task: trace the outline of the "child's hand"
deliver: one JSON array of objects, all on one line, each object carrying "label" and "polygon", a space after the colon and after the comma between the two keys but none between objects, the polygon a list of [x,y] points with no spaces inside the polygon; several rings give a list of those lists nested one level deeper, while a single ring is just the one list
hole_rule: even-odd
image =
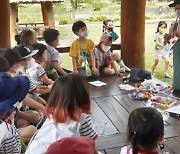
[{"label": "child's hand", "polygon": [[99,73],[99,71],[96,67],[92,67],[93,74],[95,74],[95,75]]},{"label": "child's hand", "polygon": [[121,74],[118,70],[114,72],[117,74],[115,75],[119,76],[123,76],[122,72]]},{"label": "child's hand", "polygon": [[27,119],[30,123],[34,124],[38,124],[37,123],[39,120],[40,116],[38,112],[34,111],[35,112],[27,113],[29,114],[29,118]]}]

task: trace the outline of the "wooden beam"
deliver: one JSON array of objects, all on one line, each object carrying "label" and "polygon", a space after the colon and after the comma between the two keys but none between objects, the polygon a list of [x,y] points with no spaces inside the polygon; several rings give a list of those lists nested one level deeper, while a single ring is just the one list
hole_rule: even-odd
[{"label": "wooden beam", "polygon": [[14,37],[16,34],[16,22],[18,15],[18,3],[10,3],[10,32],[11,42],[14,42],[15,43]]},{"label": "wooden beam", "polygon": [[10,47],[10,11],[9,0],[0,0],[0,11],[1,9],[0,18],[0,48],[6,48]]},{"label": "wooden beam", "polygon": [[47,2],[49,1],[45,2],[41,2],[41,5],[43,17],[44,24],[45,26],[49,26],[49,27],[54,29],[55,27],[54,15],[53,10],[52,2]]},{"label": "wooden beam", "polygon": [[121,42],[122,58],[126,65],[131,68],[135,67],[140,68],[144,68],[145,66],[145,59],[144,55],[145,49],[144,43],[145,35],[145,10],[146,0],[122,0],[121,3]]}]

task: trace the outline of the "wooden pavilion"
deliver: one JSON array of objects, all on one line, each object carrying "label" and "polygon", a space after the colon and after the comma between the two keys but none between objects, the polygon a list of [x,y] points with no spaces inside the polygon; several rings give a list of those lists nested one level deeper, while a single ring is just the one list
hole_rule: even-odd
[{"label": "wooden pavilion", "polygon": [[[144,68],[145,66],[145,59],[144,55],[145,49],[144,43],[145,33],[145,12],[146,0],[138,0],[134,1],[130,0],[122,0],[121,3],[121,44],[122,56],[126,64],[131,67],[135,67]],[[55,27],[54,17],[52,3],[59,2],[63,1],[61,0],[0,0],[0,9],[2,13],[0,15],[0,48],[9,47],[10,47],[10,35],[14,36],[15,32],[16,19],[18,14],[18,3],[41,3],[44,25],[53,28]]]}]

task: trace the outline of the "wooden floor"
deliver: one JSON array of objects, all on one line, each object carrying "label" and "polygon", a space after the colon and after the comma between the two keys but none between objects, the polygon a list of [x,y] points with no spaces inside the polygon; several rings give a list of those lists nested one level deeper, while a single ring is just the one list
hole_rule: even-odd
[{"label": "wooden floor", "polygon": [[[99,80],[107,83],[107,86],[97,87],[90,85],[91,98],[92,110],[92,119],[95,127],[97,131],[100,136],[97,140],[96,143],[98,150],[106,154],[119,154],[122,146],[127,145],[126,136],[126,131],[128,118],[130,113],[136,108],[145,106],[146,101],[133,101],[128,95],[129,91],[120,90],[118,86],[122,84],[122,77],[113,76],[111,77],[101,77]],[[165,149],[162,151],[167,151],[173,154],[180,154],[180,118],[170,117],[168,121],[165,124]]]}]

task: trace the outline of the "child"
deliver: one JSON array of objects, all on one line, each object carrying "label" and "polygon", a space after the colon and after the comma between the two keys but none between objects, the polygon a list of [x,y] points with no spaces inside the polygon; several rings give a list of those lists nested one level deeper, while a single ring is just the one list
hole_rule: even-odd
[{"label": "child", "polygon": [[[21,57],[22,58],[20,70],[17,70],[18,75],[26,74],[27,69],[29,69],[33,67],[34,66],[34,62],[35,62],[33,58],[31,57],[33,56],[39,51],[37,50],[32,50],[28,47],[23,45],[20,45],[14,48],[14,49]],[[51,85],[49,86],[37,86],[33,84],[35,83],[31,83],[35,86],[34,87],[30,92],[32,93],[35,92],[41,94],[45,94],[50,93],[51,89]]]},{"label": "child", "polygon": [[43,34],[43,37],[46,43],[47,43],[48,59],[46,65],[46,72],[48,75],[52,74],[57,71],[59,75],[60,74],[63,75],[67,75],[67,73],[61,68],[60,64],[62,64],[62,60],[59,56],[59,52],[54,48],[59,44],[59,35],[60,35],[58,30],[54,29],[46,29]]},{"label": "child", "polygon": [[0,56],[0,72],[7,72],[8,71],[10,67],[8,62],[4,57]]},{"label": "child", "polygon": [[[109,34],[112,38],[112,42],[118,41],[117,40],[119,37],[115,31],[114,33],[113,27],[114,29],[113,22],[113,21],[109,19],[104,21],[103,22],[103,34]],[[116,61],[121,68],[120,69],[121,73],[122,71],[123,73],[125,68],[125,71],[129,72],[132,70],[126,66],[121,58],[118,53],[117,50],[113,50],[112,53],[113,60]]]},{"label": "child", "polygon": [[36,32],[31,31],[33,30],[26,29],[24,30],[20,33],[20,40],[21,44],[22,44],[28,47],[31,47],[32,44],[37,42],[37,37],[35,33]]},{"label": "child", "polygon": [[47,154],[99,154],[95,146],[95,141],[92,139],[88,137],[78,136],[74,136],[76,137],[66,137],[62,139],[57,141],[50,145],[46,153]]},{"label": "child", "polygon": [[46,73],[44,69],[41,65],[42,65],[47,62],[47,49],[46,51],[47,47],[45,45],[38,43],[36,43],[32,45],[32,46],[34,50],[38,50],[38,51],[33,57],[35,60],[32,67],[28,69],[26,70],[28,71],[26,71],[36,86],[37,85],[43,85],[43,84],[47,85],[51,85],[55,82],[53,81],[47,77]]},{"label": "child", "polygon": [[161,21],[158,23],[157,30],[157,31],[155,35],[155,40],[154,40],[156,44],[155,46],[154,63],[152,67],[152,71],[151,72],[154,77],[155,75],[154,71],[158,63],[161,58],[164,58],[165,62],[165,66],[164,77],[166,78],[170,78],[172,77],[168,74],[169,62],[169,55],[168,51],[165,55],[162,54],[162,50],[164,46],[164,35],[167,27],[167,23],[165,21]]},{"label": "child", "polygon": [[[5,48],[3,49],[0,50],[0,51],[3,56],[8,62],[10,66],[10,67],[6,72],[12,76],[16,76],[17,73],[16,73],[19,68],[20,66],[21,68],[21,63],[22,59],[20,55],[16,52],[11,49]],[[35,124],[37,123],[39,119],[39,115],[38,113],[34,111],[30,112],[23,112],[19,111],[18,125],[18,128],[21,128],[22,124],[22,121],[28,125],[29,122]],[[43,104],[47,104],[46,103],[42,98],[38,97],[37,102],[35,101],[27,97],[25,97],[24,101],[23,99],[23,104],[34,108],[42,115],[46,115],[45,112],[45,107],[42,105],[41,104]],[[31,92],[35,85],[33,87],[32,85],[34,84],[30,84],[31,86],[29,90]],[[28,122],[23,121],[25,120],[28,121]],[[36,103],[39,102],[41,103],[40,105],[39,103]]]},{"label": "child", "polygon": [[38,153],[40,154],[46,152],[49,145],[56,141],[65,137],[78,136],[86,136],[94,139],[95,140],[98,136],[92,127],[92,123],[91,118],[89,114],[91,113],[90,108],[90,99],[88,85],[87,81],[81,76],[72,74],[65,76],[61,76],[56,80],[54,84],[46,106],[48,117],[49,117],[45,122],[33,140],[26,152],[26,154]]},{"label": "child", "polygon": [[27,94],[30,85],[29,83],[29,79],[25,76],[20,76],[14,77],[14,78],[7,74],[3,72],[1,72],[0,75],[0,131],[1,129],[0,138],[0,153],[21,153],[21,149],[20,136],[18,131],[15,126],[13,122],[13,118],[10,118],[17,102],[21,102]]},{"label": "child", "polygon": [[156,109],[148,107],[141,107],[143,108],[138,108],[133,111],[130,115],[128,121],[128,128],[127,126],[128,132],[128,140],[131,144],[130,146],[126,146],[122,148],[120,154],[158,154],[157,150],[157,146],[163,141],[164,135],[164,126],[163,119],[161,113],[156,110]]},{"label": "child", "polygon": [[91,76],[91,71],[89,67],[90,66],[94,75],[98,75],[99,72],[95,64],[95,58],[94,54],[95,46],[93,42],[89,39],[85,38],[87,37],[89,32],[87,28],[85,23],[81,21],[78,21],[74,23],[72,27],[72,31],[78,36],[78,39],[73,42],[71,46],[69,55],[72,57],[73,69],[74,74],[78,74],[85,77],[86,76]]},{"label": "child", "polygon": [[96,52],[95,50],[95,55],[97,63],[98,68],[100,73],[103,73],[107,75],[111,75],[115,74],[118,75],[122,75],[116,68],[116,67],[112,58],[110,49],[111,47],[112,41],[112,37],[108,34],[103,34],[105,35],[101,36],[100,42],[98,46]]}]

